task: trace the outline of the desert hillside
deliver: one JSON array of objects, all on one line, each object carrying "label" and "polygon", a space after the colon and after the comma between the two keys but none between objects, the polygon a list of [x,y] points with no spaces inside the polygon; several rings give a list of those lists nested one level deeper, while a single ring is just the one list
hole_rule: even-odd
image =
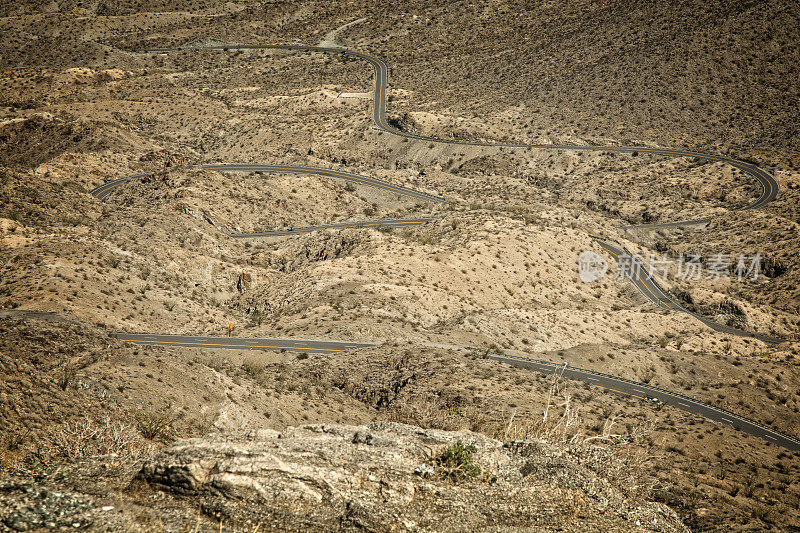
[{"label": "desert hillside", "polygon": [[[195,2],[54,0],[6,3],[0,9],[0,237],[0,523],[11,529],[46,527],[61,510],[82,527],[143,531],[228,528],[245,532],[271,521],[297,531],[335,520],[341,529],[435,529],[430,508],[467,528],[516,528],[546,507],[546,530],[583,524],[591,530],[782,530],[800,523],[800,457],[771,443],[678,409],[583,382],[548,377],[482,357],[497,350],[592,370],[681,393],[800,439],[800,373],[797,369],[800,325],[798,73],[799,6],[791,2],[554,3],[496,2]],[[208,46],[287,43],[346,47],[379,56],[388,66],[388,120],[403,131],[452,141],[682,148],[749,161],[774,174],[781,194],[761,210],[738,211],[762,193],[750,176],[724,163],[638,152],[555,150],[449,144],[399,137],[377,129],[372,120],[373,70],[354,56],[279,50],[208,50]],[[674,268],[662,285],[682,306],[727,326],[788,341],[776,344],[715,331],[683,312],[659,310],[625,278],[594,236],[646,255],[759,256],[756,279],[678,279]],[[292,436],[303,454],[327,456],[312,484],[336,486],[297,494],[305,508],[267,499],[251,487],[288,488],[260,473],[229,483],[239,465],[212,483],[163,475],[226,453],[259,454],[256,471],[287,453],[278,435]],[[376,346],[328,354],[136,346],[114,339],[114,332],[355,341]],[[212,163],[257,163],[333,169],[369,176],[447,199],[435,204],[328,177],[294,173],[220,172],[195,166]],[[479,443],[479,477],[414,471],[413,462],[435,461],[456,439]],[[398,217],[434,219],[418,226],[314,231],[287,237],[233,238],[229,234]],[[348,438],[374,430],[398,456],[372,479],[354,466],[360,454],[378,463],[386,452]],[[578,255],[589,249],[609,260],[604,278],[586,284],[578,277]],[[337,484],[336,455],[368,488],[354,496]],[[88,192],[105,182],[140,172],[101,200]],[[705,227],[627,227],[707,217]],[[277,514],[248,514],[241,502],[273,502]],[[364,520],[387,490],[391,497],[373,522]],[[298,459],[288,479],[313,466]],[[321,493],[337,501],[312,510]],[[140,52],[155,47],[183,49],[167,53]]]}]

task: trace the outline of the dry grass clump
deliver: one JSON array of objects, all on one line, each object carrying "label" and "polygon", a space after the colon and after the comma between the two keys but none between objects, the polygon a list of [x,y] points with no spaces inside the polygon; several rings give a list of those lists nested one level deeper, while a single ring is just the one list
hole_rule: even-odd
[{"label": "dry grass clump", "polygon": [[65,422],[53,427],[43,435],[33,433],[11,432],[4,435],[0,441],[0,474],[16,476],[43,475],[54,464],[62,462],[102,456],[113,456],[118,464],[131,465],[150,458],[156,452],[156,445],[146,439],[136,425],[107,416],[99,419],[86,416]]},{"label": "dry grass clump", "polygon": [[145,439],[136,426],[117,420],[112,420],[108,417],[98,420],[86,417],[77,420],[64,423],[54,431],[52,439],[56,452],[60,455],[72,460],[86,457],[110,455],[116,456],[121,462],[132,463],[148,458],[154,451],[153,445]]},{"label": "dry grass clump", "polygon": [[584,430],[587,424],[575,404],[567,382],[557,373],[552,379],[542,415],[538,418],[518,419],[514,413],[504,417],[492,417],[479,405],[459,403],[454,404],[441,395],[410,400],[402,400],[394,404],[392,410],[387,413],[389,420],[421,426],[454,431],[467,430],[481,433],[504,442],[533,441],[554,444],[593,444],[630,443],[639,442],[649,434],[650,428],[634,427],[624,432],[615,431],[617,426],[616,419],[610,416],[600,425],[592,425],[600,431],[587,436]]},{"label": "dry grass clump", "polygon": [[144,438],[149,440],[168,439],[174,437],[174,430],[173,425],[181,416],[173,412],[170,406],[158,409],[142,409],[134,412],[133,415],[136,427]]}]

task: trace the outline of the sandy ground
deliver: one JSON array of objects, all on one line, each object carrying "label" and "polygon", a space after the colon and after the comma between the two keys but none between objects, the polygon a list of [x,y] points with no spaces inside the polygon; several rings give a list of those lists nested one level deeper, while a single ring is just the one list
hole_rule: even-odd
[{"label": "sandy ground", "polygon": [[[666,286],[701,313],[761,333],[796,339],[798,329],[797,138],[792,132],[796,108],[784,105],[793,93],[789,26],[782,29],[776,1],[746,9],[717,6],[702,15],[714,23],[702,37],[684,29],[684,10],[658,14],[664,24],[646,40],[636,29],[642,11],[634,9],[628,27],[598,6],[593,19],[630,46],[625,55],[605,51],[606,37],[587,40],[583,64],[558,60],[574,46],[563,35],[584,13],[565,6],[563,31],[544,7],[525,10],[507,4],[472,15],[454,5],[349,6],[333,14],[329,6],[169,5],[85,7],[66,3],[20,5],[0,19],[0,146],[0,247],[0,303],[5,309],[47,311],[99,330],[223,334],[231,322],[238,335],[348,338],[390,343],[353,360],[385,370],[406,350],[435,369],[414,375],[429,396],[449,390],[447,356],[423,347],[432,344],[495,347],[600,370],[684,391],[800,436],[796,345],[771,346],[714,333],[687,316],[658,311],[612,269],[602,281],[584,285],[576,275],[580,251],[600,251],[589,237],[597,234],[643,253],[762,253],[770,274],[757,282],[673,282]],[[295,387],[316,386],[300,377],[309,364],[353,374],[361,367],[345,360],[297,362],[286,354],[263,354],[255,367],[245,354],[113,347],[114,358],[86,368],[84,379],[107,379],[122,413],[157,398],[188,406],[193,422],[176,428],[181,432],[317,421],[355,423],[381,416],[412,417],[414,409],[382,411],[349,388],[331,387],[309,396],[275,395],[273,382],[298,364]],[[796,522],[798,459],[738,433],[665,409],[654,416],[652,408],[605,393],[575,393],[587,412],[616,412],[622,425],[654,420],[652,449],[665,500],[697,527],[753,529]],[[219,42],[318,42],[329,38],[382,56],[390,67],[389,113],[402,127],[432,136],[549,143],[676,145],[756,160],[774,172],[783,190],[778,200],[761,212],[731,213],[759,195],[753,184],[725,166],[652,156],[449,146],[392,137],[371,128],[370,100],[339,96],[370,91],[372,71],[359,61],[312,54],[192,51],[150,56],[127,51],[143,46]],[[339,168],[444,195],[452,204],[432,206],[332,180],[287,174],[224,174],[187,168],[191,163],[258,162]],[[287,239],[241,242],[226,238],[223,228],[245,231],[355,219],[440,214],[441,220],[416,229],[319,232]],[[487,391],[479,406],[500,414],[510,404],[528,407],[517,416],[534,420],[545,402],[546,388],[524,389],[530,374],[481,366],[472,373],[497,372],[498,379],[468,385]],[[741,65],[710,51],[702,59],[709,68],[682,72],[669,54],[659,63],[646,53],[670,39],[676,56],[721,36],[739,56]],[[706,230],[625,231],[621,225],[717,216]],[[86,193],[95,185],[130,173],[153,170],[159,174],[129,182],[101,203]],[[744,29],[766,21],[773,30],[763,47]],[[739,72],[748,72],[748,87],[769,86],[771,91],[741,90]],[[466,27],[476,43],[456,51]],[[246,382],[235,381],[262,363],[267,366]],[[586,419],[588,433],[608,416]],[[507,29],[501,27],[509,12],[521,13]],[[694,91],[674,84],[679,74]],[[42,417],[42,431],[56,421]]]}]

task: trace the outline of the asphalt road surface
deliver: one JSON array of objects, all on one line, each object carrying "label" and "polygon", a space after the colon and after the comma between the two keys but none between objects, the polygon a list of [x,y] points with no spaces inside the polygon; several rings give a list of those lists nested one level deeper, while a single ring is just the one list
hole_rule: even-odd
[{"label": "asphalt road surface", "polygon": [[312,353],[329,353],[373,346],[375,344],[349,341],[290,339],[276,338],[253,338],[202,336],[166,335],[156,334],[133,334],[119,333],[114,335],[120,340],[142,345],[154,345],[176,347],[223,349],[286,351]]},{"label": "asphalt road surface", "polygon": [[743,337],[748,337],[757,339],[767,343],[776,344],[787,341],[783,339],[737,329],[714,321],[693,312],[678,303],[664,291],[642,263],[640,259],[626,249],[615,246],[596,237],[592,238],[607,252],[615,258],[618,267],[622,269],[626,278],[630,280],[639,291],[643,295],[655,305],[664,309],[680,311],[689,314],[714,330]]},{"label": "asphalt road surface", "polygon": [[692,414],[701,416],[719,423],[731,426],[746,433],[753,435],[794,452],[800,453],[800,440],[796,439],[757,422],[732,412],[691,398],[682,394],[593,371],[520,356],[505,354],[485,354],[487,358],[509,364],[513,366],[537,371],[547,374],[559,374],[565,378],[584,381],[594,386],[620,394],[637,398],[655,407],[662,404],[671,406]]},{"label": "asphalt road surface", "polygon": [[155,171],[145,172],[137,173],[121,177],[102,184],[96,187],[89,192],[92,195],[101,200],[105,199],[117,188],[126,182],[130,180],[151,175],[155,173]]},{"label": "asphalt road surface", "polygon": [[[773,176],[755,165],[731,158],[677,149],[636,146],[550,145],[500,143],[477,141],[456,141],[427,137],[399,130],[390,124],[386,115],[388,69],[382,60],[371,55],[341,48],[300,45],[224,45],[201,48],[205,50],[283,50],[339,54],[361,59],[372,65],[374,72],[373,119],[377,128],[390,134],[427,142],[474,146],[495,146],[550,150],[594,151],[638,153],[693,158],[700,161],[725,163],[739,169],[756,180],[761,188],[761,195],[741,210],[762,208],[777,197],[779,188]],[[488,358],[520,367],[547,373],[559,373],[567,378],[581,380],[602,388],[641,399],[656,406],[659,402],[733,427],[795,452],[800,452],[800,441],[733,413],[670,391],[596,372],[508,354],[485,354]],[[315,353],[327,353],[372,346],[374,344],[343,341],[255,338],[209,337],[165,335],[118,334],[120,340],[152,345],[263,350],[282,350]],[[374,178],[332,169],[248,163],[240,164],[202,164],[193,167],[224,172],[279,172],[323,175],[381,189],[415,199],[434,202],[447,202],[444,198]],[[636,259],[620,263],[627,276],[645,297],[660,308],[687,312],[715,330],[757,338],[766,342],[781,342],[781,339],[746,332],[720,324],[695,314],[681,306],[663,290]],[[249,233],[230,234],[234,238],[286,235],[328,227],[367,227],[371,225],[416,225],[433,219],[391,219],[342,223]],[[99,199],[104,199],[117,187],[131,179],[153,174],[146,172],[111,180],[90,192]],[[707,224],[709,218],[639,226],[652,228]],[[628,251],[595,237],[602,248],[619,260]],[[182,49],[159,49],[142,50],[147,53],[167,53]]]},{"label": "asphalt road surface", "polygon": [[358,221],[352,221],[310,226],[302,226],[283,229],[253,232],[235,233],[228,234],[233,238],[241,239],[286,236],[326,229],[366,228],[370,227],[381,228],[391,228],[417,226],[433,221],[438,220],[438,217],[425,217],[423,218],[399,218],[393,219],[389,218]]},{"label": "asphalt road surface", "polygon": [[[485,141],[457,141],[423,136],[399,130],[390,124],[386,115],[388,68],[380,58],[365,53],[338,47],[327,47],[292,44],[282,45],[229,45],[211,46],[198,48],[204,50],[283,50],[339,54],[364,60],[372,66],[374,71],[373,108],[373,120],[377,128],[389,133],[411,139],[453,145],[545,149],[550,150],[564,150],[638,153],[693,158],[700,161],[721,162],[739,169],[757,180],[762,187],[762,194],[755,200],[740,210],[754,209],[762,207],[776,198],[779,191],[779,187],[773,176],[757,166],[747,162],[719,155],[708,154],[678,149],[641,146],[613,146],[500,143]],[[194,50],[191,48],[153,48],[139,51],[145,53],[167,53],[182,50]],[[692,224],[698,221],[684,221],[683,224]],[[680,221],[669,224],[680,225]]]},{"label": "asphalt road surface", "polygon": [[423,192],[376,178],[365,176],[344,171],[314,167],[309,167],[282,165],[238,164],[204,164],[195,166],[199,168],[223,172],[252,172],[285,173],[319,175],[339,179],[357,184],[380,189],[388,192],[419,200],[440,203],[447,203],[447,200],[439,196]]},{"label": "asphalt road surface", "polygon": [[[594,386],[620,394],[637,398],[656,408],[663,404],[728,425],[794,452],[800,452],[800,441],[782,433],[732,412],[694,399],[682,394],[594,371],[516,355],[484,352],[485,358],[546,374],[557,374],[567,379],[584,381]],[[118,339],[141,345],[214,349],[287,351],[314,354],[323,354],[376,346],[372,343],[332,340],[224,337],[145,334],[120,334],[115,335]],[[482,352],[477,348],[466,347],[467,351]]]},{"label": "asphalt road surface", "polygon": [[[282,173],[313,175],[319,175],[339,179],[357,184],[380,189],[395,194],[423,201],[442,203],[447,203],[447,200],[439,196],[402,186],[380,179],[339,170],[314,167],[293,166],[285,165],[269,165],[253,163],[239,163],[235,164],[207,164],[191,165],[187,167],[223,172],[245,172]],[[129,180],[154,174],[156,172],[143,172],[122,177],[105,183],[91,190],[90,194],[102,200],[106,198],[114,190]]]}]

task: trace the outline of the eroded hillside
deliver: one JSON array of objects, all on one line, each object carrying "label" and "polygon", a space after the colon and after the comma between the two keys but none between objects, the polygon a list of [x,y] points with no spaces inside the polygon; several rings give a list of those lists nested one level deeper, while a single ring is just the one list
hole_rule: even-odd
[{"label": "eroded hillside", "polygon": [[[450,430],[473,430],[501,440],[551,436],[509,430],[538,427],[553,383],[539,375],[463,354],[457,348],[501,349],[604,372],[682,392],[800,437],[797,344],[771,345],[714,332],[686,314],[659,311],[615,270],[590,285],[579,280],[576,264],[581,250],[603,251],[591,238],[596,234],[644,254],[761,254],[764,259],[760,280],[665,281],[665,287],[700,314],[761,334],[798,338],[797,144],[797,75],[795,5],[778,2],[645,6],[632,3],[551,5],[384,3],[76,3],[67,1],[8,5],[0,22],[0,218],[3,384],[4,470],[21,479],[57,489],[78,460],[99,468],[96,456],[115,451],[132,457],[104,480],[113,491],[126,491],[126,519],[147,530],[156,518],[144,508],[167,493],[129,488],[145,456],[177,438],[318,423],[358,424],[388,420]],[[690,528],[754,529],[798,523],[798,457],[763,441],[666,406],[659,407],[586,384],[566,383],[557,404],[577,412],[570,434],[606,447],[617,461],[649,456],[641,471],[652,482],[640,496],[669,504]],[[370,52],[389,64],[389,120],[404,130],[451,140],[685,147],[752,160],[773,172],[781,187],[779,199],[760,211],[732,212],[759,196],[758,185],[728,166],[664,156],[449,145],[395,137],[371,127],[372,69],[353,57],[281,51],[204,51],[203,46],[230,43],[319,43],[332,29],[365,18],[335,34],[338,44]],[[380,344],[374,348],[327,356],[131,347],[107,337],[113,331],[355,340]],[[329,178],[285,173],[223,173],[190,166],[217,162],[308,166],[346,170],[446,197],[448,204],[432,204]],[[351,220],[434,215],[438,220],[415,228],[327,230],[287,238],[232,239],[227,232],[266,230]],[[71,452],[58,437],[77,423],[99,424],[122,423],[130,440]],[[707,228],[628,230],[623,226],[713,216]],[[102,201],[88,194],[94,186],[129,174],[154,171],[122,185]],[[147,435],[145,422],[164,416],[164,431]],[[191,47],[166,54],[135,52],[143,47]],[[191,502],[173,517],[176,524],[192,521]],[[94,494],[84,479],[68,486],[76,494]]]}]

